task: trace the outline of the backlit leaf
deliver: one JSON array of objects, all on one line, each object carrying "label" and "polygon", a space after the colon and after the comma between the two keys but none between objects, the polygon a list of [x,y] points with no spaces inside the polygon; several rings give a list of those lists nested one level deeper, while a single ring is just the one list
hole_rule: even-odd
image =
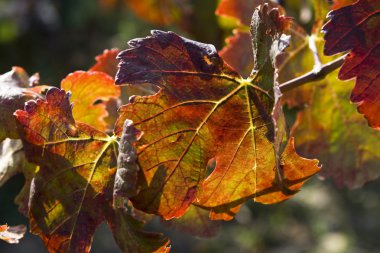
[{"label": "backlit leaf", "polygon": [[238,72],[241,76],[245,78],[249,76],[253,68],[254,60],[253,60],[251,40],[250,34],[248,32],[244,32],[237,29],[233,30],[233,36],[228,37],[226,40],[226,45],[219,53],[220,57],[225,61]]},{"label": "backlit leaf", "polygon": [[329,75],[324,81],[321,81],[319,85],[313,84],[312,98],[310,106],[299,112],[296,123],[293,127],[292,132],[297,139],[297,148],[303,156],[318,157],[323,165],[321,175],[332,178],[339,186],[346,186],[350,188],[356,188],[362,186],[367,182],[380,177],[380,170],[378,163],[380,156],[380,151],[378,147],[380,138],[380,133],[372,129],[366,129],[366,121],[359,114],[355,113],[356,109],[348,100],[350,91],[354,85],[354,81],[344,82],[337,79],[337,70]]},{"label": "backlit leaf", "polygon": [[351,50],[339,72],[339,79],[344,80],[356,77],[356,84],[351,95],[351,101],[358,104],[358,111],[366,117],[370,126],[376,129],[380,129],[380,119],[378,115],[380,108],[380,66],[379,62],[380,48],[380,1],[376,0],[360,0],[355,3],[329,13],[330,20],[323,28],[326,33],[325,38],[326,42],[324,52],[327,55],[332,55],[344,51]]},{"label": "backlit leaf", "polygon": [[[250,76],[254,62],[253,54],[249,53],[252,49],[249,33],[245,31],[250,24],[250,20],[254,10],[257,6],[266,2],[269,3],[269,9],[278,8],[281,14],[285,12],[280,5],[272,1],[258,0],[254,0],[248,1],[244,0],[240,1],[224,0],[219,5],[216,14],[223,16],[231,17],[237,19],[243,27],[240,29],[234,29],[234,35],[226,39],[226,45],[219,53],[221,57],[241,75],[244,77]],[[278,68],[278,79],[280,83],[285,82],[301,75],[313,69],[313,53],[309,47],[310,38],[301,26],[294,22],[289,25],[284,33],[291,35],[289,47],[285,51],[277,60]],[[292,90],[283,95],[282,101],[290,107],[302,106],[310,101],[310,91],[308,86],[301,89]]]},{"label": "backlit leaf", "polygon": [[222,221],[214,221],[209,219],[209,211],[193,205],[191,205],[186,213],[182,217],[174,219],[168,220],[169,221],[164,220],[162,221],[164,225],[170,228],[175,229],[179,231],[188,233],[194,236],[205,237],[211,237],[215,236],[218,232]]},{"label": "backlit leaf", "polygon": [[121,249],[126,253],[146,253],[150,252],[161,253],[166,253],[170,251],[169,240],[160,234],[149,232],[141,231],[144,223],[135,219],[128,213],[126,209],[122,208],[118,208],[115,210],[110,208],[107,213],[107,222],[111,229],[113,233],[116,242]]},{"label": "backlit leaf", "polygon": [[[139,164],[141,168],[139,183],[141,187],[139,194],[131,199],[135,207],[149,213],[157,213],[168,219],[182,216],[193,202],[210,210],[226,205],[230,211],[251,197],[261,203],[274,203],[291,197],[281,192],[282,187],[298,190],[305,180],[318,171],[317,161],[300,158],[294,151],[293,143],[289,142],[280,160],[285,185],[277,185],[274,140],[274,129],[272,120],[274,73],[272,64],[274,55],[269,55],[267,50],[276,49],[279,45],[267,45],[263,50],[260,44],[256,53],[261,64],[256,68],[257,72],[250,79],[243,79],[220,58],[213,46],[185,39],[171,32],[153,31],[151,37],[129,41],[131,48],[118,55],[121,61],[116,83],[129,83],[135,85],[148,82],[158,85],[161,89],[156,95],[144,97],[135,96],[129,104],[120,108],[120,115],[115,132],[120,135],[124,121],[128,118],[134,122],[134,126],[143,133],[136,143]],[[274,36],[278,39],[278,28],[283,26],[283,17],[275,14],[263,12],[266,21],[272,21],[268,25],[275,30],[266,30],[268,37]],[[217,165],[210,175],[206,175],[207,164],[210,159],[215,159]],[[224,208],[218,218],[231,219],[231,215],[223,216]]]},{"label": "backlit leaf", "polygon": [[17,243],[19,243],[19,241],[24,235],[26,231],[26,227],[24,225],[12,226],[4,225],[0,225],[0,240],[2,240],[12,244]]},{"label": "backlit leaf", "polygon": [[188,0],[143,0],[145,1],[137,0],[125,0],[128,6],[137,16],[146,21],[154,24],[161,25],[169,25],[176,22],[185,22],[191,10],[189,6]]},{"label": "backlit leaf", "polygon": [[120,51],[118,49],[114,48],[109,50],[107,48],[102,54],[95,57],[96,61],[96,64],[92,66],[89,70],[92,71],[96,71],[103,72],[109,75],[114,78],[116,74],[118,67],[117,69],[118,62],[116,58],[117,55]]},{"label": "backlit leaf", "polygon": [[[116,139],[88,125],[75,121],[72,114],[72,105],[69,100],[70,94],[57,88],[53,88],[48,91],[45,100],[28,101],[24,110],[18,110],[15,114],[22,127],[22,136],[27,157],[41,167],[32,181],[30,199],[30,213],[31,231],[42,238],[49,251],[54,252],[89,252],[93,235],[97,227],[101,222],[111,219],[114,214],[107,209],[111,206],[117,155]],[[145,252],[137,250],[131,252]],[[162,242],[166,245],[167,241]]]},{"label": "backlit leaf", "polygon": [[70,74],[61,82],[61,88],[67,91],[71,91],[71,100],[75,106],[73,108],[73,115],[75,119],[90,125],[102,131],[107,130],[107,125],[104,119],[108,114],[106,108],[106,102],[112,99],[118,98],[120,94],[120,88],[114,85],[114,79],[105,73],[94,71],[90,71],[86,72],[82,71],[77,71]]},{"label": "backlit leaf", "polygon": [[341,8],[345,6],[350,5],[358,1],[356,0],[333,0],[333,4],[332,9],[335,10]]},{"label": "backlit leaf", "polygon": [[269,9],[278,8],[281,14],[284,14],[284,11],[281,6],[274,1],[268,0],[222,0],[219,5],[215,13],[217,15],[235,18],[238,20],[239,24],[246,26],[250,26],[253,12],[254,12],[255,8],[259,6],[259,5],[268,4]]}]

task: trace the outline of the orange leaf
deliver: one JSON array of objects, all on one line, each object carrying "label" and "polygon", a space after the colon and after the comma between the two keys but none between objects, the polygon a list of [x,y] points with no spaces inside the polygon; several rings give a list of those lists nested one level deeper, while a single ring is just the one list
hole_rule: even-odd
[{"label": "orange leaf", "polygon": [[83,122],[103,131],[107,130],[107,125],[104,119],[108,114],[106,108],[106,102],[113,98],[118,98],[120,95],[120,88],[114,85],[114,80],[108,75],[102,72],[90,71],[86,72],[82,71],[77,71],[68,75],[61,83],[61,88],[72,93],[71,100],[75,106],[73,109],[73,115],[76,120]]},{"label": "orange leaf", "polygon": [[[22,127],[22,134],[26,156],[41,167],[32,181],[30,197],[30,219],[32,232],[41,237],[49,251],[56,252],[89,252],[93,235],[98,225],[105,221],[116,223],[114,219],[118,212],[123,212],[123,209],[112,209],[112,194],[116,169],[117,149],[116,137],[108,135],[84,123],[75,122],[72,113],[72,105],[69,100],[70,94],[56,88],[51,88],[46,95],[46,100],[33,100],[26,103],[25,110],[18,110],[15,114]],[[120,215],[118,222],[123,225],[122,229],[129,232],[124,235],[125,241],[122,248],[126,248],[132,252],[150,252],[154,249],[166,248],[168,241],[159,235],[152,236],[141,231],[141,224],[134,223],[129,216],[124,221]],[[153,246],[140,244],[135,241],[145,241],[152,242],[158,239]]]},{"label": "orange leaf", "polygon": [[[120,108],[120,115],[115,132],[120,135],[124,120],[129,119],[134,122],[134,126],[143,133],[136,143],[138,162],[141,167],[139,180],[140,190],[137,196],[130,198],[135,207],[149,213],[157,213],[168,219],[182,216],[193,202],[205,208],[212,210],[227,204],[231,210],[249,198],[265,203],[272,203],[288,199],[288,195],[282,193],[283,189],[297,190],[305,180],[318,171],[317,161],[304,159],[298,156],[294,151],[291,140],[285,149],[280,161],[284,180],[280,183],[277,179],[274,137],[275,130],[272,119],[274,75],[274,58],[282,50],[285,39],[280,36],[280,32],[285,28],[287,19],[275,12],[268,12],[266,7],[258,10],[257,19],[261,19],[263,23],[253,29],[255,38],[263,37],[263,43],[256,46],[255,57],[257,59],[253,75],[247,79],[243,79],[220,58],[213,46],[185,39],[171,32],[153,31],[151,37],[129,41],[131,48],[119,54],[121,61],[116,83],[129,83],[135,85],[148,82],[157,85],[161,88],[157,94],[145,97],[135,96],[129,104]],[[216,159],[216,168],[207,176],[205,170],[210,159]]]},{"label": "orange leaf", "polygon": [[281,6],[274,1],[268,0],[222,0],[218,6],[216,11],[216,15],[231,17],[237,19],[241,25],[250,26],[253,12],[254,12],[255,8],[259,6],[259,5],[268,4],[269,9],[277,8],[281,14],[284,14],[284,11]]},{"label": "orange leaf", "polygon": [[108,49],[104,50],[103,54],[96,56],[95,58],[97,62],[96,64],[92,66],[89,70],[92,71],[96,71],[103,72],[109,75],[114,78],[116,74],[117,70],[118,61],[117,61],[116,57],[120,51],[119,50],[119,49],[114,48],[109,50]]}]

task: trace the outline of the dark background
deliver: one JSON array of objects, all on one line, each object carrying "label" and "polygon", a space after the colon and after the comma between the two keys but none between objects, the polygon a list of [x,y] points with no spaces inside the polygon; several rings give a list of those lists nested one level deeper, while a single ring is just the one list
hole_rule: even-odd
[{"label": "dark background", "polygon": [[[41,74],[41,83],[57,86],[66,75],[76,70],[85,70],[94,64],[94,57],[107,48],[117,47],[124,50],[129,39],[147,36],[151,29],[173,30],[182,35],[202,42],[213,43],[219,50],[223,45],[224,38],[230,33],[234,23],[228,20],[219,20],[214,14],[218,0],[199,0],[187,1],[192,14],[169,24],[154,24],[135,15],[123,1],[111,0],[60,1],[44,0],[0,0],[0,74],[10,70],[12,66],[22,66],[31,74],[37,72]],[[332,182],[314,177],[294,198],[283,203],[267,206],[250,202],[244,206],[234,221],[224,223],[218,235],[211,239],[199,239],[183,233],[165,229],[155,220],[147,229],[162,231],[172,239],[172,252],[242,252],[246,253],[261,252],[281,253],[286,252],[338,253],[349,252],[380,252],[380,181],[376,181],[356,190],[338,189]],[[23,176],[17,175],[0,188],[0,224],[8,223],[9,225],[28,224],[28,220],[19,213],[13,200],[23,185]],[[0,252],[13,253],[46,252],[40,239],[36,236],[27,233],[18,245],[10,245],[0,240]],[[307,1],[293,0],[284,2],[289,13],[309,30],[312,23],[312,13]],[[95,235],[92,252],[120,252],[116,245],[108,228],[103,224]]]}]

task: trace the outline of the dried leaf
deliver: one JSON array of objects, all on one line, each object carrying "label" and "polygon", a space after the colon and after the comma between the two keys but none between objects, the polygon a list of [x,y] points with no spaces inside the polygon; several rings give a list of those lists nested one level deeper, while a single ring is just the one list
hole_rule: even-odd
[{"label": "dried leaf", "polygon": [[13,67],[11,71],[4,74],[0,76],[0,141],[8,137],[13,139],[18,138],[18,134],[16,125],[16,121],[14,120],[13,113],[15,110],[23,108],[25,102],[30,99],[34,99],[40,97],[39,93],[47,86],[43,86],[35,88],[29,86],[30,83],[28,74],[22,68],[18,67]]},{"label": "dried leaf", "polygon": [[29,193],[31,181],[34,175],[34,171],[36,170],[36,165],[29,162],[26,159],[21,140],[7,139],[0,143],[0,186],[4,184],[8,179],[14,175],[22,172],[25,178],[25,183],[21,191],[16,198],[15,201],[19,206],[19,211],[27,217],[28,211]]},{"label": "dried leaf", "polygon": [[13,140],[8,138],[0,143],[0,186],[2,186],[8,179],[16,174],[20,171],[20,167],[22,167],[24,162],[26,162],[24,154],[22,148],[22,142],[19,140]]},{"label": "dried leaf", "polygon": [[380,121],[378,114],[380,107],[380,65],[378,60],[380,53],[380,1],[374,0],[360,0],[353,4],[330,12],[329,15],[330,20],[324,27],[326,42],[324,52],[327,55],[331,55],[349,50],[351,50],[339,72],[338,76],[342,81],[356,77],[356,84],[351,95],[351,101],[358,104],[358,111],[363,114],[367,119],[370,126],[376,129],[380,129]]},{"label": "dried leaf", "polygon": [[12,244],[19,243],[19,241],[24,235],[26,231],[26,226],[22,225],[14,226],[9,227],[8,225],[0,225],[0,239],[7,242]]},{"label": "dried leaf", "polygon": [[[139,194],[131,199],[135,207],[149,213],[157,213],[168,219],[182,216],[194,201],[199,205],[212,210],[227,204],[232,209],[249,198],[265,203],[274,203],[291,197],[281,193],[282,187],[276,184],[274,134],[271,112],[274,103],[271,97],[274,81],[274,70],[269,77],[265,75],[270,70],[258,68],[258,73],[249,80],[243,79],[220,58],[213,46],[185,39],[171,32],[152,31],[152,37],[129,41],[131,48],[118,55],[121,61],[116,83],[130,83],[136,85],[149,82],[158,85],[161,89],[159,93],[146,97],[135,96],[129,104],[120,108],[120,115],[115,132],[120,135],[124,119],[132,119],[135,127],[144,133],[136,144],[139,163],[141,167],[139,183],[141,187]],[[304,159],[297,156],[290,141],[281,158],[285,187],[296,191],[305,180],[318,171],[317,161]],[[216,167],[205,181],[205,170],[209,159],[215,159]],[[267,66],[270,57],[260,52],[261,66]],[[283,25],[279,15],[270,14],[277,25]]]}]

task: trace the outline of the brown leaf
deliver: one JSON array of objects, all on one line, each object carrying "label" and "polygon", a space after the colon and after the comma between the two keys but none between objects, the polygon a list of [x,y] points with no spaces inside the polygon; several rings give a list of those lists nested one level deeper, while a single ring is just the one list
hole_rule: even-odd
[{"label": "brown leaf", "polygon": [[15,120],[13,114],[15,110],[23,108],[25,102],[30,99],[34,99],[39,97],[42,90],[46,89],[46,86],[42,86],[34,88],[28,85],[30,84],[29,77],[25,70],[19,67],[13,67],[11,71],[4,74],[0,76],[0,141],[8,137],[13,139],[18,138],[18,134]]},{"label": "brown leaf", "polygon": [[24,186],[21,191],[16,198],[15,201],[19,206],[19,210],[23,215],[28,216],[29,207],[28,209],[29,195],[30,185],[36,169],[36,165],[29,162],[26,159],[23,147],[21,140],[15,140],[7,138],[2,142],[0,144],[0,186],[4,184],[8,179],[14,175],[19,173],[23,173],[25,180]]}]

